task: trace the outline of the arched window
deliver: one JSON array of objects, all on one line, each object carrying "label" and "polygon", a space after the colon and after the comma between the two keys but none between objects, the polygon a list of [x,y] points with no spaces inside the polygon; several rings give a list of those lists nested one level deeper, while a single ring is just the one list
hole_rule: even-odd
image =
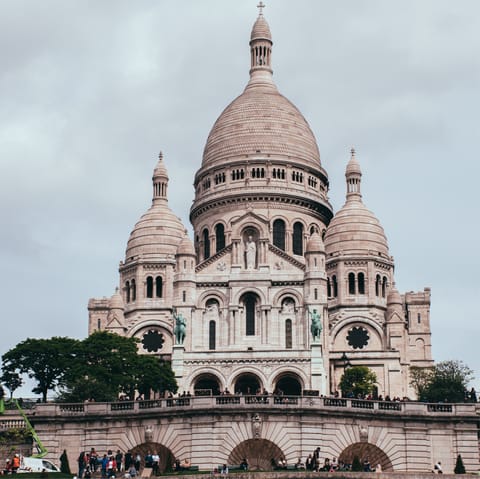
[{"label": "arched window", "polygon": [[216,348],[216,322],[212,319],[209,323],[209,349],[211,350],[215,350]]},{"label": "arched window", "polygon": [[383,278],[382,285],[382,297],[384,298],[386,297],[387,281],[387,277],[384,276]]},{"label": "arched window", "polygon": [[293,254],[299,255],[303,255],[303,224],[299,222],[296,222],[293,226]]},{"label": "arched window", "polygon": [[417,315],[417,323],[420,324],[421,322],[421,315],[419,312]]},{"label": "arched window", "polygon": [[348,274],[348,288],[349,294],[354,295],[355,293],[355,274],[352,272]]},{"label": "arched window", "polygon": [[100,330],[101,330],[101,319],[97,319],[97,329]]},{"label": "arched window", "polygon": [[358,279],[358,293],[361,294],[365,294],[365,276],[363,272],[359,272],[357,277]]},{"label": "arched window", "polygon": [[184,289],[182,292],[182,301],[185,302],[186,302],[186,292]]},{"label": "arched window", "polygon": [[332,297],[332,291],[330,279],[328,276],[327,281],[327,296],[328,298]]},{"label": "arched window", "polygon": [[132,301],[136,301],[136,284],[135,279],[132,279],[131,282],[131,297]]},{"label": "arched window", "polygon": [[146,297],[149,298],[153,298],[153,278],[150,276],[148,276],[146,282]]},{"label": "arched window", "polygon": [[285,345],[286,349],[292,349],[292,323],[291,319],[287,319],[285,322]]},{"label": "arched window", "polygon": [[161,298],[163,295],[163,281],[161,276],[157,276],[155,280],[155,295],[157,298]]},{"label": "arched window", "polygon": [[337,297],[338,295],[338,287],[336,275],[333,275],[332,277],[332,281],[333,297]]},{"label": "arched window", "polygon": [[130,286],[130,282],[128,280],[125,285],[126,298],[126,302],[129,303],[131,298]]},{"label": "arched window", "polygon": [[276,219],[273,223],[273,245],[285,251],[285,222],[281,219]]},{"label": "arched window", "polygon": [[246,325],[246,335],[249,336],[255,335],[255,320],[257,300],[257,296],[251,293],[247,293],[244,298],[245,311]]},{"label": "arched window", "polygon": [[204,256],[204,260],[208,259],[210,256],[210,245],[208,229],[204,229],[202,234],[203,240],[203,246],[204,252],[203,250]]},{"label": "arched window", "polygon": [[380,275],[377,274],[376,276],[375,285],[375,293],[377,297],[380,296],[380,291],[381,279]]},{"label": "arched window", "polygon": [[317,300],[318,298],[318,289],[316,288],[314,288],[314,300]]},{"label": "arched window", "polygon": [[215,227],[216,250],[216,254],[220,251],[225,248],[225,242],[224,225],[220,223],[218,223]]}]

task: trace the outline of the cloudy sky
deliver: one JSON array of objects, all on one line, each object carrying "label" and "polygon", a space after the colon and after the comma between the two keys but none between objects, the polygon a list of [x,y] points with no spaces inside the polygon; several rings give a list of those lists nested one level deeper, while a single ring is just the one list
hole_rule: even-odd
[{"label": "cloudy sky", "polygon": [[[111,295],[118,283],[118,262],[123,259],[129,232],[151,202],[151,174],[161,149],[170,175],[170,206],[186,225],[193,194],[193,177],[201,162],[203,148],[211,126],[226,105],[242,91],[248,79],[250,30],[257,15],[256,0],[113,1],[0,0],[0,200],[1,230],[0,243],[1,355],[27,337],[68,336],[82,338],[87,334],[87,299]],[[352,145],[364,172],[362,187],[364,202],[376,214],[385,229],[396,266],[396,282],[400,292],[432,288],[431,326],[434,359],[462,359],[476,371],[475,387],[480,390],[480,312],[476,301],[480,295],[479,216],[477,212],[480,171],[478,157],[480,134],[480,2],[440,0],[344,0],[333,2],[314,0],[270,0],[264,12],[272,32],[274,78],[279,90],[301,110],[316,136],[331,186],[331,201],[336,211],[342,206],[345,195],[344,171]]]}]

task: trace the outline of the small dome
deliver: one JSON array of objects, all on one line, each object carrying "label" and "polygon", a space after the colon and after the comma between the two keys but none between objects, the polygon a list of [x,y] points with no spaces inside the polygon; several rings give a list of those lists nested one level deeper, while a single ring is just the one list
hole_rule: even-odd
[{"label": "small dome", "polygon": [[362,175],[360,165],[355,156],[355,151],[352,147],[351,154],[351,158],[348,163],[346,169],[346,176],[353,174]]},{"label": "small dome", "polygon": [[123,299],[120,293],[118,288],[117,287],[115,292],[111,297],[109,301],[109,309],[111,310],[115,309],[124,310],[124,304]]},{"label": "small dome", "polygon": [[196,255],[193,243],[188,236],[186,230],[183,238],[178,247],[177,254],[178,255]]},{"label": "small dome", "polygon": [[127,246],[126,255],[126,261],[133,257],[154,258],[170,254],[175,256],[179,244],[183,237],[185,228],[181,221],[170,209],[166,203],[159,203],[154,205],[139,219],[130,235]]},{"label": "small dome", "polygon": [[401,296],[395,285],[396,284],[393,284],[388,293],[387,298],[387,307],[390,307],[394,305],[403,305],[402,301]]},{"label": "small dome", "polygon": [[154,178],[159,177],[163,177],[167,179],[168,179],[168,173],[165,164],[163,160],[163,154],[161,151],[159,154],[159,159],[156,165],[154,170],[153,175]]},{"label": "small dome", "polygon": [[346,254],[351,253],[366,253],[372,251],[378,254],[389,256],[388,243],[383,229],[375,215],[367,209],[361,201],[347,201],[345,205],[335,215],[327,229],[325,237],[325,248],[327,255],[338,252]]},{"label": "small dome", "polygon": [[262,14],[260,14],[257,19],[252,28],[250,40],[254,40],[263,39],[272,40],[272,37],[269,26]]},{"label": "small dome", "polygon": [[325,251],[325,247],[321,237],[317,231],[314,231],[314,232],[310,237],[307,242],[306,247],[306,253],[326,252]]}]

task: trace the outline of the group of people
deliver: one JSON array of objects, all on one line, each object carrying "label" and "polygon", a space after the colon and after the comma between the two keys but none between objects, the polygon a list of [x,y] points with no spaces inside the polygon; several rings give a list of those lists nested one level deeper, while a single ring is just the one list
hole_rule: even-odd
[{"label": "group of people", "polygon": [[13,454],[15,455],[11,459],[7,458],[6,461],[5,466],[2,472],[3,472],[4,475],[14,473],[16,473],[20,467],[21,463],[21,459],[19,454]]},{"label": "group of people", "polygon": [[124,454],[119,449],[115,454],[111,449],[102,455],[97,453],[96,449],[91,447],[90,451],[83,451],[79,454],[78,461],[78,479],[90,479],[94,473],[100,470],[102,479],[113,478],[120,473],[125,473],[125,478],[133,478],[137,476],[140,470],[142,459],[140,454],[133,455],[130,451]]}]

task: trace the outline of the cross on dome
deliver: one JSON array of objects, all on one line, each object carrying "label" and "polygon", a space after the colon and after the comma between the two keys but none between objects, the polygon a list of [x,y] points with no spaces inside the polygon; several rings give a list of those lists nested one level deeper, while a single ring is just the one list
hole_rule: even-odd
[{"label": "cross on dome", "polygon": [[257,6],[258,10],[259,8],[259,15],[263,15],[263,8],[265,8],[265,3],[264,5],[262,1],[261,0]]},{"label": "cross on dome", "polygon": [[351,147],[351,159],[355,159],[355,152],[356,154],[355,149],[354,147]]},{"label": "cross on dome", "polygon": [[164,152],[160,151],[158,157],[161,162],[163,159],[163,153]]}]

